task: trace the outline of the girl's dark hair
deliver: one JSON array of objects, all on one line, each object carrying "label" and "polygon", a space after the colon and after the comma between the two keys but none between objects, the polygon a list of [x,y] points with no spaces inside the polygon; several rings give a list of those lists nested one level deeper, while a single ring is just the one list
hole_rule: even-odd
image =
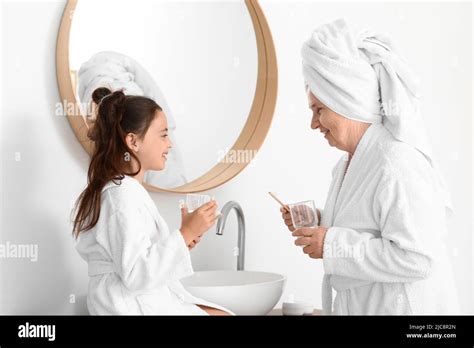
[{"label": "girl's dark hair", "polygon": [[[130,150],[125,141],[127,133],[135,133],[139,138],[143,138],[155,116],[157,111],[162,111],[161,107],[153,100],[145,97],[125,95],[122,91],[111,92],[108,88],[101,87],[95,90],[92,95],[92,99],[97,105],[97,116],[93,126],[89,131],[88,136],[95,144],[88,171],[88,185],[76,201],[74,213],[73,235],[77,238],[81,232],[89,230],[97,224],[100,214],[101,196],[102,190],[108,181],[122,180],[126,175],[135,176],[141,171],[141,164],[137,156]],[[137,172],[129,172],[131,158],[135,159],[138,164]]]}]

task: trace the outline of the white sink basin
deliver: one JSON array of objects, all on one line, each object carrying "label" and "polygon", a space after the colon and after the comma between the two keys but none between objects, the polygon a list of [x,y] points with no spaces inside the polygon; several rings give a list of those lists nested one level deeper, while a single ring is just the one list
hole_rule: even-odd
[{"label": "white sink basin", "polygon": [[183,285],[192,295],[225,307],[239,315],[264,315],[271,311],[277,303],[281,297],[286,280],[285,276],[273,273],[248,271],[203,271],[196,272],[192,275],[181,279]]}]

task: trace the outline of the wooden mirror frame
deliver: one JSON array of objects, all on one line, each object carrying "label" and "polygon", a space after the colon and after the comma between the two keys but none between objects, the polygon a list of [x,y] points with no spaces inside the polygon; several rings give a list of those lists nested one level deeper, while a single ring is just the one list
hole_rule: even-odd
[{"label": "wooden mirror frame", "polygon": [[[253,103],[247,120],[239,136],[228,153],[247,153],[256,154],[261,147],[271,125],[276,103],[278,76],[275,48],[268,24],[257,0],[245,0],[245,4],[251,17],[256,37],[258,61],[257,83]],[[80,113],[74,89],[69,63],[69,48],[70,30],[74,12],[78,0],[68,0],[62,18],[59,30],[56,48],[56,71],[59,90],[63,105],[74,105],[73,109],[66,107],[65,111],[69,122],[78,140],[89,155],[93,154],[93,142],[87,137],[88,127],[85,117]],[[146,183],[142,184],[149,190],[159,192],[189,193],[206,191],[222,185],[240,173],[250,162],[250,160],[245,163],[230,163],[220,162],[197,179],[175,188],[161,188]]]}]

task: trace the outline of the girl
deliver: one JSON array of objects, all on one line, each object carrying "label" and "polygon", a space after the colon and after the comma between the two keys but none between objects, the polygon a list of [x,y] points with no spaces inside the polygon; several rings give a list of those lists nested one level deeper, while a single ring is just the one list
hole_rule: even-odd
[{"label": "girl", "polygon": [[224,315],[231,311],[193,296],[184,289],[179,279],[193,273],[189,252],[199,241],[202,235],[216,222],[216,201],[209,202],[190,214],[184,206],[181,210],[182,218],[181,228],[170,232],[166,223],[160,215],[153,201],[142,185],[144,174],[147,170],[164,170],[168,151],[172,145],[169,140],[166,117],[160,106],[150,99],[142,96],[127,96],[121,91],[112,92],[106,88],[98,88],[93,92],[92,99],[97,106],[97,117],[89,135],[95,146],[88,172],[88,185],[76,201],[73,233],[77,240],[76,248],[82,258],[88,262],[89,287],[87,301],[89,312],[93,314],[207,314]]}]

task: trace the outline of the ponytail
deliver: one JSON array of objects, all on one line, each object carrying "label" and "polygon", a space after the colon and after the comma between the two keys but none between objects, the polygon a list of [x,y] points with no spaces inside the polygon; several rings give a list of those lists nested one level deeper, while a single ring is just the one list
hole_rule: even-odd
[{"label": "ponytail", "polygon": [[[95,90],[92,95],[92,100],[97,106],[97,117],[87,136],[95,144],[88,171],[88,184],[86,188],[80,195],[76,202],[74,210],[75,214],[73,228],[73,235],[77,238],[80,233],[92,229],[97,223],[100,215],[101,193],[106,184],[111,180],[120,182],[125,175],[134,176],[140,172],[141,164],[138,158],[125,142],[126,134],[133,133],[142,138],[145,134],[155,116],[157,111],[162,111],[161,107],[151,99],[140,96],[129,96],[120,91],[111,92],[108,88],[101,87]],[[130,172],[130,161],[132,157],[138,165],[138,170]]]}]

